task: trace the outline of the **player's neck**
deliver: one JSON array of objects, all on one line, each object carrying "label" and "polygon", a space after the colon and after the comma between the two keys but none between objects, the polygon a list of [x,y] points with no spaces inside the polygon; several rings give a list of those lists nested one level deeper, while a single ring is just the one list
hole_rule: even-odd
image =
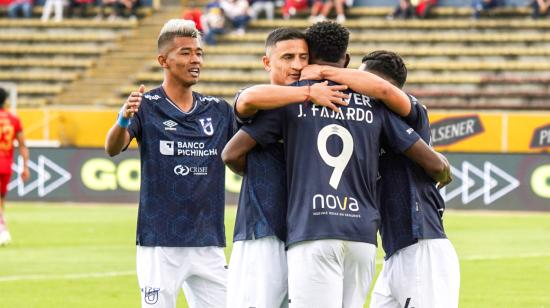
[{"label": "player's neck", "polygon": [[170,100],[180,108],[183,112],[188,112],[192,109],[193,105],[193,98],[192,91],[191,87],[187,87],[179,83],[169,82],[165,80],[162,85],[163,89]]}]

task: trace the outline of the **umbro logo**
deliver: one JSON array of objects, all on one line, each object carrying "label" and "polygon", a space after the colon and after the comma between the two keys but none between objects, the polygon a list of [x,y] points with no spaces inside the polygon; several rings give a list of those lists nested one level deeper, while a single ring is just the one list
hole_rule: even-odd
[{"label": "umbro logo", "polygon": [[168,120],[162,123],[165,125],[165,130],[169,130],[173,131],[177,130],[175,126],[179,125],[177,123],[171,120]]}]

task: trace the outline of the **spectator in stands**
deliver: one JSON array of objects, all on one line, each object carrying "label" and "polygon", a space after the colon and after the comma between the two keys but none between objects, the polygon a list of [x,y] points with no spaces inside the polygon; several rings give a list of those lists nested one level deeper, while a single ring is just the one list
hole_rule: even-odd
[{"label": "spectator in stands", "polygon": [[473,0],[472,3],[473,13],[472,18],[475,19],[479,19],[482,12],[490,10],[503,5],[503,0]]},{"label": "spectator in stands", "polygon": [[12,18],[18,18],[20,14],[21,13],[24,18],[31,18],[32,16],[32,4],[33,6],[32,0],[15,0],[8,6],[8,10],[7,12],[9,17]]},{"label": "spectator in stands", "polygon": [[309,8],[309,1],[307,0],[285,0],[283,8],[283,17],[284,19],[288,19],[293,16],[296,15],[297,12],[305,10]]},{"label": "spectator in stands", "polygon": [[108,19],[113,21],[119,17],[128,17],[131,19],[137,19],[137,10],[139,6],[139,0],[102,0],[99,10],[99,12],[95,19],[102,19],[104,16],[106,7],[110,7],[111,11],[110,15]]},{"label": "spectator in stands", "polygon": [[183,11],[182,14],[181,18],[186,20],[190,20],[194,22],[197,29],[198,30],[202,33],[204,33],[204,30],[202,26],[202,20],[201,22],[202,16],[202,10],[197,8],[190,8]]},{"label": "spectator in stands", "polygon": [[230,20],[232,24],[235,29],[235,34],[241,35],[245,35],[246,28],[251,19],[251,13],[249,5],[247,0],[222,0],[220,3],[226,17]]},{"label": "spectator in stands", "polygon": [[117,0],[101,0],[101,2],[99,6],[98,14],[95,19],[103,19],[103,18],[105,14],[105,10],[108,6],[110,9],[110,14],[108,18],[109,20],[113,20],[116,19],[116,6]]},{"label": "spectator in stands", "polygon": [[62,21],[63,17],[63,4],[64,6],[63,0],[46,0],[46,1],[43,8],[43,13],[41,19],[43,22],[48,21],[52,12],[52,9],[56,10],[55,11],[54,21],[58,22]]},{"label": "spectator in stands", "polygon": [[346,18],[345,14],[344,9],[345,0],[315,0],[312,6],[311,11],[310,18],[310,22],[314,23],[319,22],[326,20],[332,9],[334,7],[337,15],[336,22],[341,24],[345,22]]},{"label": "spectator in stands", "polygon": [[532,15],[531,15],[533,19],[536,19],[542,16],[548,15],[550,6],[550,0],[533,0],[531,3],[531,7],[533,8]]},{"label": "spectator in stands", "polygon": [[216,35],[220,35],[224,33],[225,18],[222,11],[220,7],[212,7],[208,9],[206,14],[201,17],[203,33],[205,34],[204,39],[207,44],[212,45],[216,45]]},{"label": "spectator in stands", "polygon": [[414,7],[410,0],[400,0],[399,3],[391,15],[388,16],[388,19],[393,19],[397,18],[406,19],[412,18],[414,15],[415,8]]},{"label": "spectator in stands", "polygon": [[269,20],[273,20],[274,19],[274,15],[275,5],[274,0],[250,0],[251,8],[251,14],[253,19],[257,19],[261,12],[264,11],[267,19]]},{"label": "spectator in stands", "polygon": [[94,0],[69,0],[69,5],[67,11],[67,15],[69,18],[74,16],[75,14],[75,10],[78,10],[79,14],[77,15],[82,18],[83,18],[87,16],[88,8],[90,5],[93,5]]},{"label": "spectator in stands", "polygon": [[418,18],[422,18],[422,19],[430,17],[432,9],[437,6],[438,2],[437,0],[419,0],[415,8],[415,13]]},{"label": "spectator in stands", "polygon": [[139,0],[118,0],[117,3],[118,12],[117,15],[120,16],[127,18],[133,19],[137,19],[137,10],[139,7]]}]

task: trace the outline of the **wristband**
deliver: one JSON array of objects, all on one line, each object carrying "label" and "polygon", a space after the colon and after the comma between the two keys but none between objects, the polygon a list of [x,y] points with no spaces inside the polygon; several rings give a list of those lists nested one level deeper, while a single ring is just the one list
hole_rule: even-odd
[{"label": "wristband", "polygon": [[124,119],[122,111],[118,113],[117,121],[117,125],[121,127],[122,128],[128,128],[131,122],[131,119],[129,118],[125,118]]}]

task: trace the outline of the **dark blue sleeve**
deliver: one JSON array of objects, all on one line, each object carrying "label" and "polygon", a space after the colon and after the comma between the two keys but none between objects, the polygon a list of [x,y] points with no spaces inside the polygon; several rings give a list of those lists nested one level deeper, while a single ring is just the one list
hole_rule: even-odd
[{"label": "dark blue sleeve", "polygon": [[408,149],[421,138],[414,129],[407,125],[400,117],[389,110],[385,106],[381,106],[382,122],[382,131],[383,137],[387,141],[387,145],[395,152],[402,153]]},{"label": "dark blue sleeve", "polygon": [[237,117],[232,106],[224,100],[222,100],[223,103],[226,109],[226,115],[228,122],[228,128],[227,141],[229,141],[237,131],[238,129]]},{"label": "dark blue sleeve", "polygon": [[267,111],[261,111],[257,113],[253,122],[242,127],[241,129],[250,135],[259,144],[263,147],[273,144],[282,138],[282,130],[284,118],[284,108],[285,107]]},{"label": "dark blue sleeve", "polygon": [[237,103],[240,96],[242,92],[248,88],[250,87],[245,87],[238,91],[235,96],[234,101],[233,107],[233,111],[237,124],[239,128],[243,125],[251,123],[255,116],[247,117],[240,117],[237,111]]},{"label": "dark blue sleeve", "polygon": [[404,118],[405,122],[419,134],[422,139],[428,144],[430,143],[430,129],[428,113],[426,108],[413,96],[409,95],[411,102],[411,111],[408,116]]}]

